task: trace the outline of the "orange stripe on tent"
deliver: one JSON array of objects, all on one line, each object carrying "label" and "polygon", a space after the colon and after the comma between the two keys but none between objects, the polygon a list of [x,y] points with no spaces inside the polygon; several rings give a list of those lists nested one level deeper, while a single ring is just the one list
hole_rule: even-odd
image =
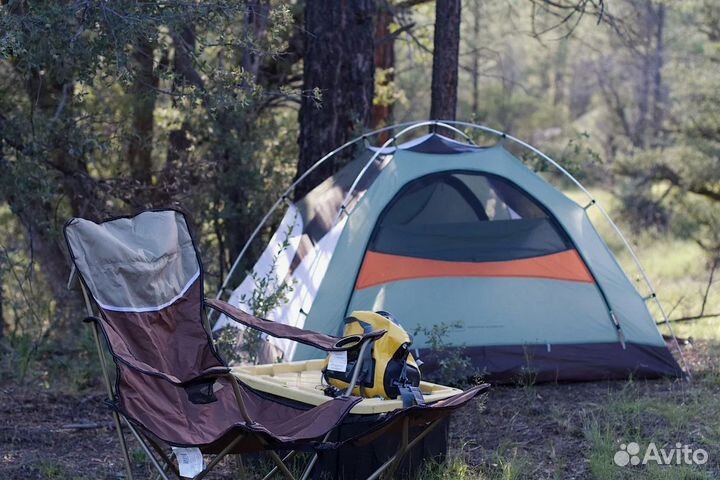
[{"label": "orange stripe on tent", "polygon": [[414,279],[449,277],[516,277],[539,278],[590,283],[595,283],[593,278],[576,250],[569,250],[558,253],[532,258],[493,262],[461,262],[434,260],[385,254],[367,251],[356,285],[356,289],[362,289],[391,282]]}]

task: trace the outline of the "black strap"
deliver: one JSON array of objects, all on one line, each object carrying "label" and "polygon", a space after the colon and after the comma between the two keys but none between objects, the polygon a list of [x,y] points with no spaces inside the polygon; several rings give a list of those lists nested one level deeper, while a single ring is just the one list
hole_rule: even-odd
[{"label": "black strap", "polygon": [[414,405],[425,405],[424,397],[421,391],[418,387],[410,386],[398,386],[401,398],[403,402],[403,408],[407,408]]}]

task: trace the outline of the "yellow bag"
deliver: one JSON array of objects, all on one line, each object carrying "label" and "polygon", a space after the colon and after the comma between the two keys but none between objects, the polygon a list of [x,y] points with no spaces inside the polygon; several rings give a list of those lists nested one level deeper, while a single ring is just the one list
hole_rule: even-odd
[{"label": "yellow bag", "polygon": [[[374,342],[371,349],[366,349],[366,353],[353,395],[361,395],[365,397],[382,397],[388,399],[397,398],[401,393],[400,389],[407,390],[420,384],[420,373],[417,363],[409,350],[412,340],[409,334],[395,322],[391,314],[386,312],[354,311],[345,321],[344,336],[359,335],[378,330],[387,330],[385,334]],[[330,365],[331,354],[326,361],[322,370],[325,381],[343,391],[348,388],[359,354],[359,348],[346,351],[347,359],[344,371],[332,370],[328,368],[338,364]],[[419,389],[413,388],[415,395],[419,395]]]}]

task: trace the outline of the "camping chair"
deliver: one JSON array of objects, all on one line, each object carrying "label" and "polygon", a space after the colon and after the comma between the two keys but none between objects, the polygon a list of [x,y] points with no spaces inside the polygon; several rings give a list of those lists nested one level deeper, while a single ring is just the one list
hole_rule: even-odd
[{"label": "camping chair", "polygon": [[[204,299],[202,265],[184,214],[174,210],[156,210],[96,223],[81,219],[67,221],[64,231],[74,270],[79,276],[89,315],[85,320],[92,325],[97,349],[129,479],[133,478],[127,447],[121,426],[124,422],[158,472],[158,478],[168,479],[169,472],[180,477],[180,470],[171,459],[170,447],[179,461],[191,453],[215,455],[206,467],[202,464],[187,476],[201,479],[228,453],[263,452],[268,454],[276,466],[268,476],[278,470],[288,478],[294,477],[276,451],[301,451],[316,452],[318,448],[333,448],[339,444],[326,442],[330,434],[361,399],[350,396],[361,367],[359,361],[350,388],[342,395],[314,407],[283,402],[254,390],[233,376],[213,345],[207,324],[205,306],[217,309],[250,327],[276,337],[289,339],[327,351],[360,349],[359,357],[385,331],[377,331],[350,338],[339,338],[257,318],[221,301]],[[391,475],[404,454],[419,438],[409,441],[407,432],[410,425],[425,425],[424,434],[452,411],[483,392],[488,386],[479,386],[430,406],[415,406],[392,412],[380,424],[345,442],[366,441],[393,429],[402,429],[403,439],[395,455],[369,478]],[[113,382],[102,344],[107,348],[115,366]],[[309,476],[317,457],[316,453],[302,475],[303,480]],[[100,313],[93,317],[91,298]]]}]

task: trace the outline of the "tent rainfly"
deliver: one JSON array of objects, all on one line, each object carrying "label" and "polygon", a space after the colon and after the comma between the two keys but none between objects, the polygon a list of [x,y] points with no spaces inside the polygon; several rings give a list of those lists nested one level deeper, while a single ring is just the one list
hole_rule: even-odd
[{"label": "tent rainfly", "polygon": [[[478,372],[495,381],[513,381],[520,373],[532,371],[537,381],[570,381],[635,377],[682,376],[682,372],[658,330],[645,302],[658,300],[638,262],[651,294],[642,298],[588,218],[587,209],[594,206],[607,215],[578,181],[549,157],[520,140],[490,128],[459,122],[428,121],[389,127],[400,131],[379,148],[366,145],[353,161],[293,204],[286,197],[308,175],[298,178],[254,232],[229,273],[219,297],[226,291],[252,240],[284,201],[289,204],[281,224],[248,276],[233,290],[228,302],[251,312],[253,291],[262,283],[265,295],[284,287],[287,300],[269,313],[268,319],[331,334],[340,333],[343,318],[354,310],[387,310],[409,331],[444,323],[455,325],[444,341],[461,349]],[[590,197],[587,205],[579,205],[527,167],[504,147],[507,142],[520,144],[556,167]],[[269,348],[285,361],[321,357],[321,352],[280,339]],[[475,146],[458,127],[478,129],[502,138],[494,147]],[[460,142],[432,132],[401,145],[398,138],[428,126],[455,130]],[[369,138],[367,134],[326,155],[316,166],[332,158],[340,151]],[[215,331],[238,324],[221,315],[213,327]],[[429,339],[419,335],[413,340],[422,358]],[[612,221],[606,216],[631,252],[630,246]]]}]

